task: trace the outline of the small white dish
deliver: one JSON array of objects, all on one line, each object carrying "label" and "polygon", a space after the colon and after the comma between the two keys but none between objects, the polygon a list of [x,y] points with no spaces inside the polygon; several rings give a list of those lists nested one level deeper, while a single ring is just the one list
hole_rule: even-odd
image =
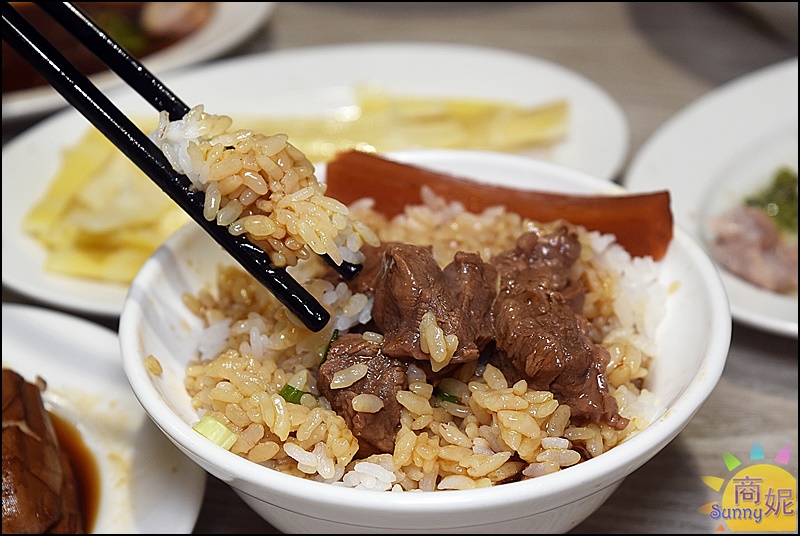
[{"label": "small white dish", "polygon": [[[189,105],[204,104],[207,112],[234,116],[237,127],[246,128],[246,117],[318,116],[338,107],[355,103],[355,87],[368,82],[401,94],[474,98],[507,101],[530,106],[563,98],[569,100],[569,136],[538,157],[611,181],[620,169],[629,149],[628,123],[617,103],[602,89],[580,75],[558,65],[524,55],[480,47],[414,43],[360,44],[289,50],[238,58],[162,77],[162,81]],[[82,313],[119,316],[128,285],[75,279],[43,271],[46,249],[20,229],[22,220],[59,168],[62,151],[77,141],[89,127],[89,122],[74,110],[65,110],[28,130],[4,146],[2,169],[4,179],[2,203],[3,243],[3,284],[42,302]],[[129,117],[155,117],[153,109],[127,87],[108,94]],[[247,76],[249,84],[238,83]]]},{"label": "small white dish", "polygon": [[[160,74],[168,70],[184,67],[217,57],[236,46],[248,38],[268,20],[278,3],[272,2],[217,2],[211,18],[203,28],[171,46],[142,59],[142,63],[154,73]],[[3,123],[33,117],[54,111],[68,105],[63,97],[50,87],[41,87],[2,94],[2,109]],[[120,79],[112,73],[106,72],[92,76],[91,80],[102,89],[108,89],[120,85]]]},{"label": "small white dish", "polygon": [[[798,169],[798,59],[794,58],[752,73],[714,90],[686,108],[662,126],[643,146],[633,158],[623,183],[630,191],[670,190],[675,221],[704,244],[708,244],[704,220],[768,184],[778,167],[785,165]],[[798,336],[798,295],[782,295],[762,289],[720,269],[722,278],[729,296],[733,319],[755,328],[794,338]]]},{"label": "small white dish", "polygon": [[30,382],[41,376],[48,385],[42,397],[47,408],[66,420],[78,430],[98,465],[100,484],[96,519],[90,530],[94,533],[146,534],[191,533],[197,520],[204,492],[206,473],[169,442],[147,416],[131,391],[121,366],[118,339],[114,332],[97,324],[59,312],[31,306],[3,303],[2,310],[3,367],[13,369]]}]

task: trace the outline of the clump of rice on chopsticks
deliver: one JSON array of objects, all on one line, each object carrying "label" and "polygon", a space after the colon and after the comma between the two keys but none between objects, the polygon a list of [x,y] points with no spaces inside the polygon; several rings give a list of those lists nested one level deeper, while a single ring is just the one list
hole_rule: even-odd
[{"label": "clump of rice on chopsticks", "polygon": [[187,176],[195,189],[205,192],[204,217],[226,227],[232,235],[246,235],[251,242],[268,253],[275,267],[295,266],[300,259],[310,258],[311,254],[327,255],[338,265],[344,261],[359,265],[364,260],[359,248],[365,243],[378,244],[377,236],[364,224],[351,218],[348,207],[335,199],[325,195],[325,186],[315,177],[315,169],[306,156],[289,142],[285,134],[266,135],[244,129],[232,130],[232,119],[228,116],[205,113],[203,105],[197,105],[181,119],[170,121],[167,112],[161,112],[159,124],[150,137],[163,152],[175,170]]}]

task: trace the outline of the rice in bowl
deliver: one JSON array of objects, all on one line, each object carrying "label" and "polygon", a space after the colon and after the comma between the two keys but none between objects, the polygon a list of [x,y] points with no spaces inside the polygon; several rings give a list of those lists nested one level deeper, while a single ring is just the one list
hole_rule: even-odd
[{"label": "rice in bowl", "polygon": [[[648,257],[631,257],[613,238],[561,220],[542,224],[497,206],[475,213],[422,187],[421,203],[390,219],[373,210],[369,198],[347,205],[325,195],[326,185],[317,180],[312,163],[281,134],[266,136],[247,130],[230,131],[230,118],[208,114],[198,105],[180,120],[170,121],[164,113],[151,137],[175,168],[206,194],[204,215],[265,250],[276,267],[285,267],[331,314],[331,321],[319,332],[310,331],[249,274],[236,266],[220,266],[214,284],[184,297],[184,303],[205,325],[194,360],[185,368],[184,385],[200,423],[194,427],[206,436],[211,425],[222,446],[250,461],[284,473],[339,486],[394,492],[472,489],[543,476],[595,458],[646,427],[656,413],[656,401],[646,387],[649,364],[656,351],[654,342],[667,294],[658,281],[658,264]],[[588,363],[566,352],[551,358],[562,375],[536,376],[546,365],[513,363],[514,331],[524,325],[526,312],[511,302],[503,329],[512,333],[506,348],[500,342],[496,305],[501,294],[514,290],[519,273],[507,273],[490,263],[516,263],[523,251],[555,271],[543,285],[545,304],[554,300],[557,322],[577,323],[569,337],[590,350]],[[459,262],[448,278],[458,281],[459,271],[484,270],[485,315],[471,319],[484,333],[465,331],[431,299],[428,310],[396,310],[376,287],[398,260],[395,255],[415,255],[434,279]],[[360,281],[343,282],[317,255],[326,255],[337,265],[345,261],[365,264]],[[417,320],[401,326],[413,348],[399,348],[408,341],[385,340],[397,327],[390,316],[412,316]],[[544,353],[557,353],[560,342],[549,330],[544,336]],[[469,275],[448,296],[471,294]],[[145,363],[151,374],[160,375],[158,356],[149,355]],[[564,260],[551,256],[549,250],[564,248]],[[447,307],[470,308],[469,298]],[[410,294],[429,292],[427,281]]]},{"label": "rice in bowl", "polygon": [[[363,345],[381,347],[383,335],[368,329],[374,297],[351,289],[345,282],[331,280],[324,264],[313,256],[291,268],[293,274],[331,312],[332,322],[318,334],[310,331],[285,310],[274,297],[237,266],[221,267],[213,285],[184,297],[185,304],[206,324],[196,359],[186,367],[185,387],[199,416],[211,416],[237,435],[230,451],[248,460],[285,473],[340,486],[386,491],[445,490],[484,487],[554,473],[600,455],[645,428],[658,412],[655,397],[646,389],[649,364],[656,352],[655,337],[668,292],[658,280],[659,264],[648,257],[631,257],[612,237],[569,225],[581,244],[580,256],[570,268],[570,278],[581,281],[586,289],[583,311],[599,344],[611,355],[604,376],[626,425],[620,429],[606,422],[575,422],[570,405],[559,402],[551,391],[531,388],[524,379],[512,382],[489,360],[475,360],[447,367],[445,378],[410,361],[405,372],[409,383],[391,402],[367,393],[352,398],[354,412],[373,415],[389,402],[399,404],[401,418],[391,451],[366,454],[344,418],[333,411],[317,384],[319,368],[334,335],[363,338]],[[543,237],[554,231],[561,223],[541,224],[495,206],[477,215],[424,191],[422,204],[407,207],[405,213],[390,220],[371,210],[368,199],[350,206],[351,217],[365,223],[382,241],[429,245],[440,267],[451,261],[456,251],[475,251],[485,260],[511,248],[522,233],[531,232]],[[432,356],[438,343],[447,362],[447,335],[429,315],[420,324],[420,340]],[[343,389],[364,378],[368,371],[357,364],[335,372],[332,383]],[[285,398],[287,390],[299,395],[293,403]]]}]

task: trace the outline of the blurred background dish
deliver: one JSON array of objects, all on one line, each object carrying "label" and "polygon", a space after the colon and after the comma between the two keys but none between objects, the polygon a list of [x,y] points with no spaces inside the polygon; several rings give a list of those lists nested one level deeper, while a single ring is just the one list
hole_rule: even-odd
[{"label": "blurred background dish", "polygon": [[[429,138],[423,141],[409,138],[414,147],[476,149],[472,146],[450,146],[451,140],[444,135],[430,136],[431,119],[437,119],[443,101],[450,101],[450,116],[459,116],[464,109],[496,106],[506,107],[505,113],[514,113],[513,107],[537,107],[564,101],[567,107],[565,133],[562,139],[516,150],[609,180],[616,178],[628,154],[630,133],[627,118],[616,101],[600,86],[578,73],[555,63],[531,56],[488,47],[426,42],[392,42],[388,43],[359,43],[317,47],[308,47],[257,54],[217,63],[165,77],[163,81],[191,106],[203,103],[208,113],[230,115],[235,125],[269,133],[262,128],[277,124],[286,129],[291,143],[300,135],[303,119],[312,121],[333,116],[339,119],[350,114],[366,114],[365,97],[373,108],[392,105],[388,112],[400,119],[410,107],[420,119],[416,134]],[[392,145],[378,150],[402,150],[410,147]],[[297,144],[302,151],[310,153],[309,147]],[[377,146],[384,140],[367,140]]]},{"label": "blurred background dish", "polygon": [[28,305],[15,305],[3,303],[2,311],[3,367],[13,369],[31,383],[40,376],[48,385],[42,396],[46,409],[72,425],[79,433],[97,465],[99,488],[96,498],[96,517],[94,523],[86,527],[90,533],[140,533],[191,533],[198,515],[205,487],[205,473],[166,440],[146,415],[131,392],[119,363],[118,335],[109,329],[77,317]]},{"label": "blurred background dish", "polygon": [[[360,44],[292,50],[251,56],[166,75],[160,79],[189,105],[204,104],[206,112],[233,116],[235,128],[249,128],[266,134],[271,121],[281,120],[281,126],[290,129],[296,125],[285,118],[320,118],[358,105],[359,89],[367,85],[385,101],[388,94],[422,98],[422,101],[402,100],[403,106],[424,107],[439,98],[458,102],[457,110],[484,108],[503,102],[501,111],[493,117],[514,112],[513,106],[534,106],[566,101],[565,135],[548,144],[518,150],[611,182],[628,154],[629,126],[619,106],[603,89],[573,71],[537,58],[489,48],[435,44],[397,43],[392,44]],[[24,220],[33,206],[43,197],[64,163],[65,150],[83,143],[91,125],[74,110],[65,110],[22,133],[4,147],[3,176],[20,178],[3,184],[3,256],[15,261],[3,263],[3,284],[21,293],[66,309],[111,317],[119,315],[128,286],[126,282],[80,278],[45,269],[49,250],[24,230]],[[149,130],[156,126],[156,112],[127,87],[109,91],[110,98],[132,119],[143,119]],[[394,108],[382,115],[390,124],[398,109]],[[98,179],[98,183],[109,188],[111,179]],[[434,145],[444,138],[432,137],[428,143]],[[296,143],[292,131],[288,131],[290,143]],[[130,198],[123,195],[113,196],[118,201]],[[127,162],[120,152],[115,160]],[[413,143],[416,139],[409,137],[402,143]],[[497,80],[514,81],[500,85]],[[246,77],[251,83],[238,83]]]},{"label": "blurred background dish", "polygon": [[[631,191],[647,191],[667,187],[671,192],[676,221],[710,250],[707,220],[769,184],[778,169],[785,166],[797,172],[798,158],[798,62],[795,58],[762,69],[733,81],[699,99],[664,124],[643,146],[633,158],[623,183]],[[721,273],[728,293],[734,319],[752,327],[794,338],[798,337],[798,302],[797,291],[782,294],[766,290],[746,281],[722,268]]]},{"label": "blurred background dish", "polygon": [[[77,2],[98,24],[131,53],[142,60],[143,64],[156,74],[212,59],[230,50],[248,38],[269,19],[277,3],[268,2]],[[66,106],[66,101],[29,68],[30,67],[3,41],[3,74],[2,114],[4,123],[37,117]],[[31,2],[14,2],[16,8],[33,22],[84,74],[97,73],[91,78],[100,88],[107,89],[121,84],[115,75],[104,70],[99,61],[77,45],[75,40],[41,10],[33,8]]]}]

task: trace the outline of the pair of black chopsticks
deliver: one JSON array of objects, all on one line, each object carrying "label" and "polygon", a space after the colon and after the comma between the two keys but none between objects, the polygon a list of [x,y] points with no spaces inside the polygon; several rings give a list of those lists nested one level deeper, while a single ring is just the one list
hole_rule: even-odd
[{"label": "pair of black chopsticks", "polygon": [[[7,2],[3,2],[3,38],[23,57],[73,106],[144,172],[230,254],[309,328],[314,331],[320,331],[330,319],[329,313],[283,269],[273,267],[267,254],[244,237],[231,235],[226,228],[203,218],[204,192],[192,189],[188,178],[175,171],[155,144],[137,127],[85,76],[81,73],[23,17]],[[69,2],[35,2],[39,6],[100,59],[158,111],[167,111],[172,121],[182,117],[191,109],[175,95],[137,60],[112,39],[81,10]],[[338,267],[325,256],[344,278],[352,278],[361,266],[345,263]]]}]

